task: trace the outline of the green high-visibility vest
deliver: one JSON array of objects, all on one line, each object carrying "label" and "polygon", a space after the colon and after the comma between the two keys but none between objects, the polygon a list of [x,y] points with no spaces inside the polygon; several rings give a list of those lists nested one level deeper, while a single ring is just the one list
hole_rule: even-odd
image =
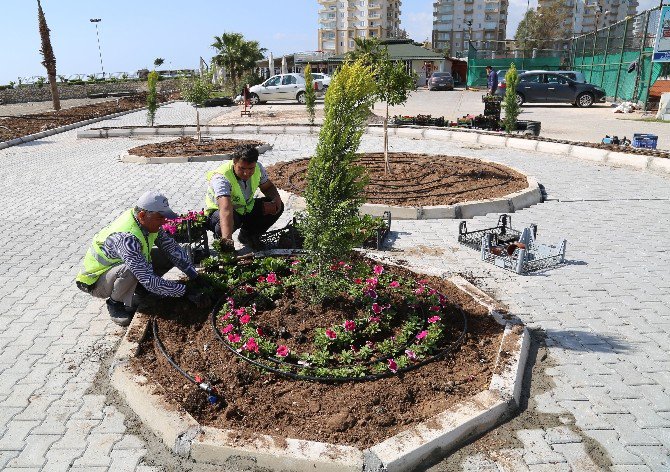
[{"label": "green high-visibility vest", "polygon": [[235,175],[233,169],[234,164],[232,160],[223,164],[215,170],[207,172],[206,177],[208,184],[208,188],[205,200],[205,208],[208,213],[218,210],[218,206],[216,202],[216,196],[210,181],[215,174],[223,175],[231,184],[231,200],[234,210],[241,215],[249,213],[253,210],[255,200],[254,196],[260,184],[261,172],[257,163],[254,173],[250,179],[251,190],[249,199],[245,199],[243,192]]},{"label": "green high-visibility vest", "polygon": [[125,212],[108,226],[94,236],[93,241],[86,254],[83,261],[83,268],[77,276],[76,280],[88,285],[93,285],[99,278],[102,275],[113,267],[123,263],[122,259],[118,258],[110,258],[102,251],[102,247],[109,236],[115,233],[129,233],[133,235],[140,241],[143,254],[147,261],[151,263],[151,250],[159,233],[149,233],[146,238],[135,218],[133,208]]}]

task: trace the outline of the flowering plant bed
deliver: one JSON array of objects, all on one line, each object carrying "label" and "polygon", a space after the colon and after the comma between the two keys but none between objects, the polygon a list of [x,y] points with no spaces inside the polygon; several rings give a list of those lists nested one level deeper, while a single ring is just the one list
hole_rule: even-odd
[{"label": "flowering plant bed", "polygon": [[199,262],[210,255],[206,226],[207,217],[204,210],[196,211],[192,210],[181,216],[173,220],[169,220],[161,227],[179,243],[186,245],[190,256],[195,262]]},{"label": "flowering plant bed", "polygon": [[[173,368],[150,339],[143,342],[140,356],[135,361],[135,370],[160,385],[167,400],[187,410],[200,424],[242,431],[241,435],[257,433],[367,447],[422,421],[469,396],[488,388],[502,329],[481,306],[442,278],[424,277],[396,267],[386,267],[363,258],[331,265],[322,276],[309,270],[307,260],[296,258],[263,258],[236,265],[225,258],[205,261],[206,275],[212,282],[234,286],[211,314],[177,302],[159,302],[148,310],[157,314],[156,331],[168,356],[200,384],[210,385],[217,398],[213,399]],[[306,295],[312,283],[337,284],[339,295],[314,304]]]}]

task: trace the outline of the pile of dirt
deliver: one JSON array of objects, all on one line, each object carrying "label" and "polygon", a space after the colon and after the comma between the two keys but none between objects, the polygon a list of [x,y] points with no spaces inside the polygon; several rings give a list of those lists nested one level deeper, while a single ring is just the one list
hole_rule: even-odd
[{"label": "pile of dirt", "polygon": [[[205,393],[190,383],[172,367],[150,339],[142,342],[140,355],[132,362],[136,371],[160,386],[159,390],[168,402],[186,410],[202,425],[239,430],[241,437],[250,438],[257,434],[321,441],[367,448],[431,417],[460,401],[488,388],[503,330],[487,313],[468,296],[443,279],[427,277],[429,285],[445,295],[454,306],[463,308],[467,318],[467,334],[463,343],[448,357],[403,374],[372,381],[335,383],[327,383],[293,380],[263,371],[241,360],[225,348],[215,336],[207,312],[197,310],[184,302],[165,301],[157,303],[145,311],[158,317],[159,335],[168,353],[190,374],[214,382],[221,399],[217,404],[210,404]],[[311,320],[318,316],[318,324],[323,327],[341,320],[341,307],[315,306],[298,298],[279,299],[274,310],[268,311],[268,319],[262,314],[261,324],[280,322],[298,338],[302,329],[316,326]],[[446,325],[455,331],[463,328],[460,314]]]},{"label": "pile of dirt", "polygon": [[[420,206],[451,205],[471,201],[498,198],[528,188],[527,177],[503,165],[485,162],[475,159],[453,156],[438,156],[403,153],[389,153],[391,172],[386,174],[383,153],[369,153],[359,155],[358,164],[365,168],[369,176],[369,182],[365,189],[367,203],[407,206]],[[307,187],[306,176],[309,159],[280,163],[267,167],[268,174],[277,187],[301,196]]]},{"label": "pile of dirt", "polygon": [[136,147],[129,150],[129,154],[147,157],[168,157],[230,154],[248,147],[258,147],[266,143],[253,140],[223,139],[207,139],[198,144],[197,138],[187,137],[182,137],[172,141],[158,143],[154,143]]},{"label": "pile of dirt", "polygon": [[[112,114],[141,108],[146,106],[146,92],[130,97],[125,97],[104,102],[80,106],[48,112],[0,118],[0,141],[6,141],[55,128],[87,120]],[[168,96],[160,96],[159,100],[163,102],[169,100]]]}]

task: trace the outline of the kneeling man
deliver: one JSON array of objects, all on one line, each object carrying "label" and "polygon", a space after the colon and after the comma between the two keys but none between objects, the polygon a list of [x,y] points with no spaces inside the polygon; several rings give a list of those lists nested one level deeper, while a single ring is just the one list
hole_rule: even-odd
[{"label": "kneeling man", "polygon": [[[208,227],[217,237],[221,238],[224,247],[230,250],[234,248],[232,237],[233,232],[239,228],[240,232],[238,238],[241,243],[255,250],[263,249],[259,236],[268,230],[280,217],[284,209],[282,201],[275,185],[270,181],[264,168],[258,161],[258,152],[256,148],[247,148],[242,153],[236,154],[232,161],[228,161],[216,169],[207,173],[208,190],[205,200],[206,211],[208,215]],[[257,188],[265,195],[261,198],[254,198]]]}]

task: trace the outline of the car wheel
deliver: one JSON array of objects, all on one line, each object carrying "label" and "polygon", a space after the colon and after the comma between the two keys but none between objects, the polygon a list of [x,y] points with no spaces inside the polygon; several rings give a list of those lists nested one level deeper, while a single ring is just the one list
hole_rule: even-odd
[{"label": "car wheel", "polygon": [[516,101],[518,106],[520,106],[524,103],[525,99],[523,95],[517,92],[516,95]]},{"label": "car wheel", "polygon": [[576,102],[579,107],[589,107],[593,105],[594,101],[594,96],[589,93],[581,93],[577,98]]},{"label": "car wheel", "polygon": [[296,98],[299,104],[304,104],[306,103],[306,97],[304,92],[299,92]]},{"label": "car wheel", "polygon": [[260,99],[258,95],[255,93],[251,93],[249,96],[249,100],[252,105],[256,105],[260,103]]}]

